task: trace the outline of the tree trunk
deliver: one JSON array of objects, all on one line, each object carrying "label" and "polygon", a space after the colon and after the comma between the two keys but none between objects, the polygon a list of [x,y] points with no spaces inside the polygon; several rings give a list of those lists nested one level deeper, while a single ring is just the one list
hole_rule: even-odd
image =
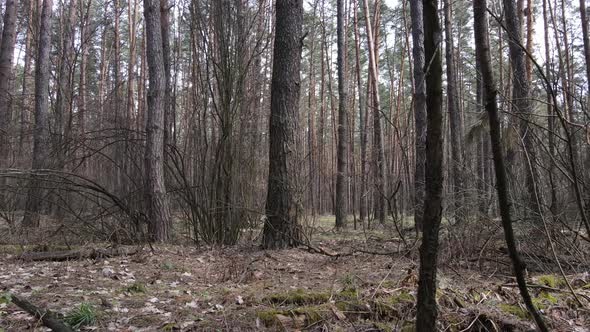
[{"label": "tree trunk", "polygon": [[[521,27],[519,17],[514,0],[503,0],[506,27],[509,38],[509,50],[512,73],[512,82],[513,86],[512,99],[512,112],[519,115],[522,119],[519,122],[519,133],[523,141],[523,147],[531,161],[531,167],[525,167],[525,184],[527,189],[526,204],[529,211],[532,215],[537,215],[542,212],[542,208],[537,202],[542,201],[541,194],[536,188],[535,181],[537,181],[536,153],[534,148],[533,135],[527,131],[532,130],[529,124],[529,120],[531,113],[531,103],[529,97],[529,83],[526,77],[526,68],[524,51],[522,48]],[[514,155],[513,146],[509,150],[508,155]],[[532,220],[538,220],[535,216]],[[535,196],[540,198],[538,201]]]},{"label": "tree trunk", "polygon": [[338,51],[337,61],[338,71],[338,90],[339,94],[338,117],[338,134],[337,157],[337,166],[335,219],[337,229],[346,228],[347,203],[346,194],[348,183],[348,177],[346,173],[347,167],[347,156],[346,152],[348,143],[347,140],[347,125],[348,121],[347,117],[348,113],[347,108],[348,90],[346,74],[346,56],[345,33],[345,19],[344,0],[337,0],[337,29]]},{"label": "tree trunk", "polygon": [[442,34],[438,16],[438,0],[423,0],[424,43],[425,59],[428,65],[425,77],[426,91],[427,127],[426,149],[425,196],[423,220],[423,236],[420,251],[420,266],[417,305],[417,313],[416,328],[417,332],[435,331],[437,314],[436,288],[437,261],[439,242],[439,231],[441,219],[442,207],[443,172],[443,144],[444,138],[442,130],[443,123],[442,72],[441,49],[438,40]]},{"label": "tree trunk", "polygon": [[144,0],[144,6],[145,28],[147,40],[146,46],[148,67],[149,85],[147,112],[145,163],[145,182],[146,206],[150,236],[153,241],[162,242],[169,240],[171,229],[171,218],[164,183],[164,122],[166,83],[160,15],[160,5],[159,0]]},{"label": "tree trunk", "polygon": [[270,146],[269,151],[269,163],[268,186],[266,209],[267,218],[263,229],[262,247],[266,249],[277,249],[296,246],[300,241],[295,194],[296,177],[295,148],[295,129],[299,103],[300,83],[300,73],[302,44],[303,4],[302,0],[276,0],[276,20],[271,89],[271,107],[269,133]]},{"label": "tree trunk", "polygon": [[[48,151],[48,131],[49,87],[50,74],[49,69],[51,63],[50,59],[51,39],[51,21],[53,4],[53,0],[43,0],[42,5],[42,10],[39,29],[39,38],[36,63],[35,76],[35,124],[33,140],[33,153],[32,170],[42,169],[48,167],[47,163]],[[22,223],[24,227],[39,227],[39,216],[42,200],[39,191],[40,179],[33,175],[30,182],[26,202],[25,211]]]},{"label": "tree trunk", "polygon": [[425,167],[426,135],[426,97],[424,77],[425,64],[424,53],[423,5],[421,0],[410,0],[413,45],[412,49],[413,61],[414,88],[413,105],[415,128],[415,162],[414,185],[414,212],[415,226],[417,231],[422,231],[422,216],[424,209],[424,189]]},{"label": "tree trunk", "polygon": [[497,103],[497,92],[494,80],[489,51],[488,31],[486,8],[486,0],[474,0],[473,4],[474,16],[474,30],[476,49],[476,56],[480,65],[482,78],[484,83],[485,105],[489,120],[490,134],[494,164],[497,182],[496,186],[499,202],[500,211],[507,245],[520,292],[529,311],[533,316],[540,331],[548,331],[546,326],[538,311],[535,308],[526,286],[526,280],[524,276],[525,271],[525,267],[518,254],[512,227],[512,221],[510,215],[510,208],[506,170],[504,163],[504,158],[502,153],[501,132]]},{"label": "tree trunk", "polygon": [[363,224],[367,216],[367,189],[366,158],[367,143],[366,124],[366,109],[365,111],[366,102],[363,98],[362,83],[360,56],[360,38],[358,26],[357,7],[355,5],[354,16],[355,42],[356,74],[358,92],[359,114],[359,126],[361,161],[361,171],[359,203],[359,211],[361,224],[362,222]]},{"label": "tree trunk", "polygon": [[458,101],[459,96],[457,90],[456,67],[455,69],[456,62],[454,50],[454,45],[452,29],[452,8],[449,0],[444,0],[445,42],[446,67],[447,89],[447,108],[449,115],[450,124],[451,152],[451,163],[453,182],[454,213],[456,222],[460,222],[464,220],[466,207],[464,198],[463,161],[463,149],[462,124]]},{"label": "tree trunk", "polygon": [[0,160],[0,164],[5,164],[8,158],[9,136],[8,132],[11,116],[12,92],[11,94],[12,71],[12,67],[14,51],[16,39],[16,29],[17,13],[15,0],[7,0],[6,5],[3,22],[4,22],[2,33],[0,48]]},{"label": "tree trunk", "polygon": [[369,61],[370,71],[369,75],[372,87],[371,91],[373,99],[373,134],[373,158],[375,162],[375,183],[376,189],[375,198],[375,218],[384,224],[386,215],[385,206],[385,194],[386,196],[384,165],[383,140],[381,125],[381,105],[379,93],[379,80],[378,78],[376,42],[373,38],[373,28],[370,22],[368,0],[363,0],[364,4],[364,11],[366,27],[368,48],[369,52]]}]

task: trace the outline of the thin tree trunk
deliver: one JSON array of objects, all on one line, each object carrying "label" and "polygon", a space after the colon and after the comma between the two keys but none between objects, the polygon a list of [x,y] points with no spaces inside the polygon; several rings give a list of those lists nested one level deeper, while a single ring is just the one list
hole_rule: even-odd
[{"label": "thin tree trunk", "polygon": [[497,99],[497,92],[494,80],[489,51],[488,31],[486,8],[486,0],[474,0],[473,4],[474,12],[474,29],[476,49],[476,56],[480,64],[482,79],[484,83],[486,112],[488,113],[492,150],[497,182],[496,186],[499,202],[500,211],[507,245],[520,292],[529,311],[533,316],[540,331],[549,331],[539,313],[534,306],[531,298],[528,292],[524,275],[525,271],[525,267],[518,254],[516,243],[512,227],[512,221],[510,215],[510,208],[506,170],[502,153],[501,132],[496,97]]},{"label": "thin tree trunk", "polygon": [[361,159],[361,176],[359,202],[359,215],[361,223],[364,223],[367,216],[367,189],[366,158],[367,142],[365,108],[367,102],[363,99],[362,82],[360,56],[360,39],[358,26],[357,7],[355,2],[354,19],[355,45],[356,73],[358,93],[359,115],[359,124]]},{"label": "thin tree trunk", "polygon": [[449,115],[450,124],[451,152],[451,157],[453,184],[454,211],[456,222],[462,222],[465,216],[465,208],[463,170],[463,151],[462,124],[458,101],[457,83],[455,67],[456,63],[452,30],[452,9],[449,0],[444,0],[445,42],[446,66],[447,90],[447,108]]},{"label": "thin tree trunk", "polygon": [[338,73],[338,91],[339,95],[338,116],[338,134],[337,157],[336,199],[335,209],[336,229],[346,228],[347,203],[346,190],[348,185],[347,166],[347,156],[346,154],[348,142],[347,135],[347,112],[348,90],[346,74],[346,64],[345,25],[345,19],[344,0],[337,0],[337,25],[338,55],[337,59]]},{"label": "thin tree trunk", "polygon": [[377,63],[377,57],[375,45],[376,41],[373,38],[373,28],[370,22],[368,0],[363,0],[364,4],[364,10],[369,54],[370,78],[372,86],[371,90],[373,99],[373,131],[374,135],[373,140],[373,147],[375,166],[375,184],[376,188],[375,199],[375,217],[384,225],[386,215],[385,206],[385,197],[386,193],[385,184],[384,161],[383,144],[383,137],[381,127],[381,105],[379,93],[379,85]]}]

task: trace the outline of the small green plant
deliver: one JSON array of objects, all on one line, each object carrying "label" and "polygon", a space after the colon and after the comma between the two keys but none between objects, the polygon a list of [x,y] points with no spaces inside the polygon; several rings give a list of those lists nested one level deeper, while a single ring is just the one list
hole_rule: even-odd
[{"label": "small green plant", "polygon": [[130,293],[146,293],[147,291],[146,287],[143,283],[139,282],[134,282],[134,283],[126,288],[126,291]]},{"label": "small green plant", "polygon": [[97,314],[94,308],[91,304],[87,303],[83,303],[76,308],[75,308],[68,313],[65,318],[65,322],[73,328],[78,329],[83,326],[87,326],[96,324],[97,318]]}]

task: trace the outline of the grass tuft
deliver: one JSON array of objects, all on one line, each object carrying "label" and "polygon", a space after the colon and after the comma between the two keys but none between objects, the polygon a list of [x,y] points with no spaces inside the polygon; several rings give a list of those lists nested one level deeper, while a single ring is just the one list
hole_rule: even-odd
[{"label": "grass tuft", "polygon": [[76,308],[70,311],[65,317],[65,322],[73,328],[78,329],[84,326],[94,325],[97,321],[97,315],[96,311],[92,305],[88,303],[83,303]]}]

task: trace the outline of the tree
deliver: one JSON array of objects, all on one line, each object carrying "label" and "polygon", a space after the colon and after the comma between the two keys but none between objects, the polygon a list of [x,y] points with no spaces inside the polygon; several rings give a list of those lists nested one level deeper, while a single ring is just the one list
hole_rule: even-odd
[{"label": "tree", "polygon": [[[512,97],[512,109],[515,114],[519,114],[521,118],[519,125],[519,134],[522,138],[523,143],[523,147],[532,163],[530,167],[526,167],[525,174],[525,180],[527,191],[526,203],[529,210],[534,216],[542,212],[542,207],[537,203],[543,199],[537,200],[536,196],[542,197],[535,184],[538,178],[537,169],[535,162],[536,158],[533,139],[533,135],[529,133],[531,108],[529,85],[527,78],[524,51],[522,47],[522,35],[521,22],[519,18],[514,0],[503,0],[503,5],[505,12],[505,17],[506,31],[509,37],[509,51],[512,74],[512,82],[513,86]],[[513,147],[509,147],[508,155],[514,155]]]},{"label": "tree", "polygon": [[7,0],[4,14],[2,34],[0,46],[0,157],[3,161],[7,158],[8,138],[8,127],[11,116],[10,106],[12,102],[11,92],[12,70],[12,66],[16,37],[16,22],[17,18],[16,11],[16,0]]},{"label": "tree", "polygon": [[[375,184],[376,188],[375,201],[375,217],[383,224],[385,221],[385,200],[386,194],[384,165],[383,140],[381,125],[381,104],[379,92],[378,56],[376,36],[377,30],[373,35],[373,29],[370,18],[368,0],[363,0],[367,39],[369,54],[369,90],[371,91],[373,100],[373,157],[375,164]],[[378,1],[376,1],[375,6],[378,7]]]},{"label": "tree", "polygon": [[302,0],[276,0],[276,20],[271,89],[271,108],[269,124],[269,136],[270,137],[268,187],[266,205],[266,219],[263,232],[262,247],[268,249],[277,249],[296,246],[299,242],[299,232],[294,187],[296,183],[295,177],[296,171],[294,161],[295,128],[299,104],[302,40],[303,4]]},{"label": "tree", "polygon": [[338,90],[339,94],[338,117],[338,135],[337,158],[336,198],[335,214],[336,229],[346,228],[347,201],[346,199],[347,183],[348,183],[346,171],[347,167],[347,132],[348,114],[347,110],[348,90],[346,74],[346,55],[345,32],[345,17],[344,0],[337,0],[337,26],[338,54],[337,58],[338,74]]},{"label": "tree", "polygon": [[424,71],[425,67],[424,50],[423,9],[422,0],[410,0],[412,32],[412,41],[413,45],[412,49],[413,61],[413,79],[414,83],[413,92],[413,106],[415,126],[415,162],[414,185],[414,216],[416,231],[422,231],[422,216],[424,205],[425,156],[426,138],[426,88],[424,80]]},{"label": "tree", "polygon": [[452,26],[452,7],[449,0],[444,0],[445,49],[447,88],[447,108],[449,115],[450,126],[452,175],[453,179],[454,211],[456,221],[460,222],[464,219],[463,210],[465,207],[464,197],[463,164],[463,151],[462,124],[458,101],[459,97],[457,86],[456,69],[456,56],[455,56]]},{"label": "tree", "polygon": [[438,15],[438,0],[423,0],[424,45],[425,61],[428,65],[425,72],[426,94],[427,125],[425,173],[425,195],[423,219],[423,236],[420,251],[420,264],[417,306],[416,328],[418,332],[435,331],[437,314],[436,293],[436,284],[437,262],[439,242],[439,232],[442,210],[443,166],[443,137],[442,128],[443,116],[442,107],[443,103],[442,94],[442,70],[441,51],[438,38],[442,35]]},{"label": "tree", "polygon": [[[51,34],[51,24],[53,0],[43,0],[41,16],[39,28],[39,39],[37,51],[37,56],[35,64],[35,107],[34,114],[35,118],[33,142],[33,153],[32,168],[34,171],[48,167],[50,162],[47,161],[48,151],[48,129],[49,93]],[[41,207],[41,198],[39,194],[40,179],[33,174],[29,184],[29,188],[26,200],[25,211],[22,223],[24,227],[39,227],[39,214]]]},{"label": "tree", "polygon": [[160,0],[144,0],[144,6],[145,28],[147,41],[146,45],[148,66],[149,86],[147,112],[145,160],[145,176],[146,214],[148,218],[149,234],[152,240],[160,242],[166,241],[170,238],[171,226],[171,218],[164,183],[164,120],[166,88],[166,81],[160,15]]},{"label": "tree", "polygon": [[489,49],[487,16],[486,11],[487,9],[486,0],[473,0],[474,22],[474,29],[476,52],[476,57],[481,69],[482,80],[484,83],[485,107],[488,114],[490,133],[490,137],[496,177],[496,186],[503,229],[505,234],[505,238],[518,286],[524,301],[527,308],[534,318],[540,331],[549,331],[539,313],[534,306],[526,285],[525,272],[524,264],[519,257],[512,227],[508,189],[508,184],[502,149],[501,136],[501,129],[496,98],[497,98],[497,92],[492,69]]}]

